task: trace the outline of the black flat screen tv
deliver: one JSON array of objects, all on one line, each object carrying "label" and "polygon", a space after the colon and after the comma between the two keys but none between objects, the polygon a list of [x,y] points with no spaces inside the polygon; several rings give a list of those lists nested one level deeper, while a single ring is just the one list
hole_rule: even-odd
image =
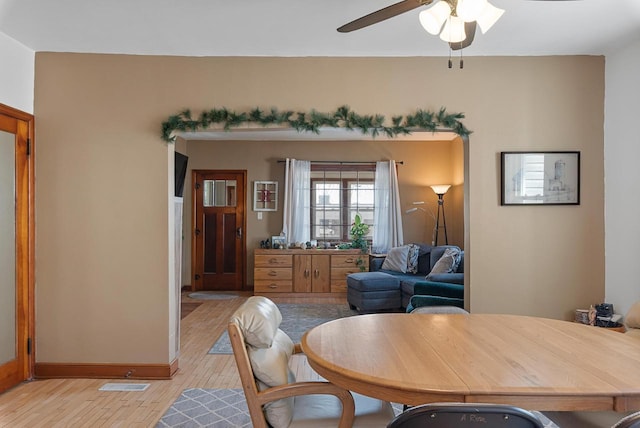
[{"label": "black flat screen tv", "polygon": [[175,197],[183,197],[184,184],[187,170],[188,157],[185,155],[175,151]]}]

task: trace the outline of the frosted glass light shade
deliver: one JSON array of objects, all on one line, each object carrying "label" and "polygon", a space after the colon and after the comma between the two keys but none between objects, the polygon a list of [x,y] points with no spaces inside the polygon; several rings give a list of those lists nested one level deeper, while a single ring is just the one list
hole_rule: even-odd
[{"label": "frosted glass light shade", "polygon": [[483,34],[487,32],[497,21],[502,15],[505,11],[502,9],[496,7],[487,2],[485,7],[482,13],[476,20],[477,23],[481,30]]},{"label": "frosted glass light shade", "polygon": [[436,194],[445,194],[451,186],[451,185],[446,184],[448,185],[434,185],[430,186]]},{"label": "frosted glass light shade", "polygon": [[440,38],[445,42],[454,43],[462,42],[466,37],[464,26],[464,21],[459,18],[454,16],[450,16],[446,22],[442,31],[440,34]]},{"label": "frosted glass light shade", "polygon": [[476,20],[483,12],[488,3],[488,0],[458,0],[456,8],[456,13],[459,18],[466,22],[471,22]]},{"label": "frosted glass light shade", "polygon": [[438,35],[442,28],[444,22],[451,13],[451,8],[447,2],[443,1],[439,1],[430,8],[422,11],[419,15],[419,20],[424,29],[432,35]]}]

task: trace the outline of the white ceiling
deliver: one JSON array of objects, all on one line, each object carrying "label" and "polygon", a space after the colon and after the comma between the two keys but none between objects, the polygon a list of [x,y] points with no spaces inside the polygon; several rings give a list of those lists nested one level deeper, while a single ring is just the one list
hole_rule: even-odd
[{"label": "white ceiling", "polygon": [[[399,0],[89,0],[0,0],[0,31],[35,51],[205,56],[447,56],[449,52],[446,44],[423,30],[418,21],[419,8],[370,27],[346,34],[337,33],[336,28],[354,19],[394,3]],[[467,56],[606,54],[616,47],[617,43],[640,39],[640,0],[586,0],[564,1],[490,0],[493,4],[507,11],[487,34],[477,33],[474,43],[463,52]]]}]

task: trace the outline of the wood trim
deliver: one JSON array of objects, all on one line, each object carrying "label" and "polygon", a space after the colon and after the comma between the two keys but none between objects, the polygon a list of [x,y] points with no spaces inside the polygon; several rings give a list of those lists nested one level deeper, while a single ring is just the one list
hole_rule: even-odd
[{"label": "wood trim", "polygon": [[0,103],[0,114],[12,117],[16,119],[21,120],[28,122],[33,122],[35,117],[31,114],[17,109],[4,104]]},{"label": "wood trim", "polygon": [[[21,364],[21,376],[24,381],[30,379],[34,376],[35,358],[35,147],[35,120],[34,115],[0,103],[0,116],[8,117],[19,121],[13,133],[20,136],[17,148],[17,156],[22,156],[22,161],[18,161],[16,173],[23,177],[20,190],[16,188],[16,209],[19,216],[16,220],[18,237],[15,244],[21,238],[22,246],[21,252],[26,259],[18,261],[17,278],[24,285],[18,290],[20,305],[18,309],[20,319],[15,321],[19,323],[18,340],[18,346],[25,351],[24,360]],[[26,355],[26,343],[31,338],[31,352]],[[22,139],[25,135],[30,144],[28,155],[27,153],[27,140]]]},{"label": "wood trim", "polygon": [[111,378],[116,379],[120,378],[133,379],[171,379],[178,370],[178,359],[177,358],[169,364],[110,364],[88,363],[35,363],[35,377],[39,379],[64,378],[88,378],[92,379],[101,378]]}]

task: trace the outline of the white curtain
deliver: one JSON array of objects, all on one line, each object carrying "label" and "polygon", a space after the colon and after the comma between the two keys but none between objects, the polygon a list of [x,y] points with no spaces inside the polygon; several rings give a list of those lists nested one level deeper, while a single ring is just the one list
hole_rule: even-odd
[{"label": "white curtain", "polygon": [[402,211],[400,203],[396,163],[395,160],[376,162],[375,181],[375,189],[374,226],[372,247],[373,253],[386,253],[391,248],[403,245]]},{"label": "white curtain", "polygon": [[310,186],[311,182],[310,177],[310,161],[290,159],[287,157],[285,169],[285,182],[282,235],[285,236],[287,243],[306,242],[310,240]]}]

